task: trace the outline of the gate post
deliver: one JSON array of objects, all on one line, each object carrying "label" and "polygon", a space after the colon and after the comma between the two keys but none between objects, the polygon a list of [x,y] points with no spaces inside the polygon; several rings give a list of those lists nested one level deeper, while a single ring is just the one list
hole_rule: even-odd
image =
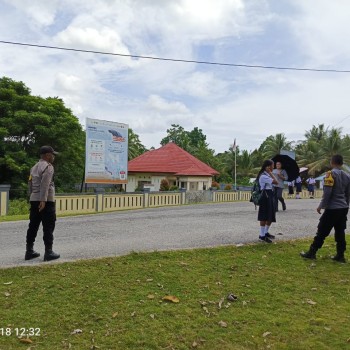
[{"label": "gate post", "polygon": [[6,184],[2,184],[1,186],[0,184],[0,216],[4,216],[8,214],[9,202],[9,192],[11,185]]}]

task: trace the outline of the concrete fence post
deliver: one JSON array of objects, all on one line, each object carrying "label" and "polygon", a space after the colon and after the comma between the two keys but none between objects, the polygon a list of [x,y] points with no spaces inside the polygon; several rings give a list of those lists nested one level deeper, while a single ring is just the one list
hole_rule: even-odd
[{"label": "concrete fence post", "polygon": [[96,197],[96,211],[99,212],[103,212],[104,208],[104,188],[97,188],[95,189]]},{"label": "concrete fence post", "polygon": [[180,203],[181,205],[185,205],[186,203],[186,190],[184,189],[180,189],[181,198]]},{"label": "concrete fence post", "polygon": [[144,192],[143,195],[143,206],[144,208],[148,208],[149,206],[149,194],[148,192]]},{"label": "concrete fence post", "polygon": [[11,185],[5,184],[1,185],[0,186],[0,216],[4,216],[8,214],[9,202],[9,192]]}]

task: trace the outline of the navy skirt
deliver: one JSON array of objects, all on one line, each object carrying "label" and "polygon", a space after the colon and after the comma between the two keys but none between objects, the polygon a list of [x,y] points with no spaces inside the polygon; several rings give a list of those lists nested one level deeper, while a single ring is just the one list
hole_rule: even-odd
[{"label": "navy skirt", "polygon": [[276,214],[274,203],[274,199],[273,190],[264,190],[259,206],[258,217],[258,221],[263,221],[276,222],[276,217],[275,212]]},{"label": "navy skirt", "polygon": [[296,183],[296,192],[300,193],[301,191],[302,193],[302,184],[300,183]]},{"label": "navy skirt", "polygon": [[293,186],[288,186],[289,191],[289,195],[293,195],[294,194],[294,190]]}]

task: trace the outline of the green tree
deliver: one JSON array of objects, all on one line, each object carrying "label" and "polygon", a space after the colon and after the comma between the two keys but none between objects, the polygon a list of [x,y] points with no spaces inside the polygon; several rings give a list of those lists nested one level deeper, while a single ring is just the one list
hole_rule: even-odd
[{"label": "green tree", "polygon": [[136,133],[135,134],[131,128],[129,128],[128,133],[128,160],[129,160],[133,159],[146,152],[147,150],[146,148],[141,142],[138,135]]},{"label": "green tree", "polygon": [[311,141],[320,142],[324,140],[327,137],[329,128],[325,128],[325,126],[324,124],[320,124],[317,126],[313,125],[311,129],[305,132],[305,136],[307,141]]},{"label": "green tree", "polygon": [[350,140],[349,135],[343,136],[341,128],[324,129],[323,124],[318,127],[314,126],[312,130],[325,130],[321,133],[308,132],[304,135],[307,137],[306,141],[297,148],[297,158],[300,166],[304,166],[309,168],[309,172],[316,174],[320,174],[329,169],[330,158],[336,154],[341,154],[344,158],[345,163],[350,164]]},{"label": "green tree", "polygon": [[170,129],[167,129],[167,136],[161,140],[161,144],[164,145],[170,142],[174,142],[180,147],[211,167],[220,172],[222,171],[222,165],[219,160],[215,156],[215,151],[209,148],[209,145],[206,141],[206,136],[200,128],[196,127],[191,131],[187,131],[181,126],[176,124],[172,124]]},{"label": "green tree", "polygon": [[283,133],[279,133],[274,136],[270,136],[266,138],[266,139],[262,144],[259,149],[262,153],[265,158],[273,158],[275,155],[280,154],[281,149],[282,150],[291,150],[292,148],[292,142],[288,141],[286,137]]},{"label": "green tree", "polygon": [[39,157],[38,150],[43,145],[50,145],[61,153],[55,159],[55,182],[58,190],[65,190],[73,188],[75,184],[80,182],[83,175],[85,147],[85,134],[78,120],[59,98],[45,98],[31,95],[30,89],[22,82],[17,82],[9,78],[3,77],[0,82],[0,183],[10,183],[15,194],[23,194],[27,186],[27,181],[30,169],[35,163]]},{"label": "green tree", "polygon": [[173,142],[188,152],[191,153],[192,150],[190,146],[190,139],[187,131],[181,126],[176,124],[172,124],[170,129],[167,129],[167,136],[162,139],[160,143],[163,146],[170,142]]}]

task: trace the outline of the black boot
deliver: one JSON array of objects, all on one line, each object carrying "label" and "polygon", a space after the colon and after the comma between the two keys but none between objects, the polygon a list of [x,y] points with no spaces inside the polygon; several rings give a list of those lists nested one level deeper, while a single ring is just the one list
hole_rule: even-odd
[{"label": "black boot", "polygon": [[30,260],[36,258],[40,256],[40,253],[39,253],[35,251],[34,252],[33,246],[34,248],[34,244],[27,244],[26,247],[25,260]]},{"label": "black boot", "polygon": [[44,261],[49,261],[54,260],[60,258],[60,254],[55,253],[52,249],[52,245],[50,246],[46,246],[45,249]]},{"label": "black boot", "polygon": [[332,260],[343,263],[346,263],[346,259],[345,258],[344,253],[337,253],[336,255],[331,257]]},{"label": "black boot", "polygon": [[304,258],[309,259],[315,260],[316,259],[316,255],[317,249],[316,249],[311,245],[309,250],[306,252],[302,252],[301,251],[300,256]]}]

